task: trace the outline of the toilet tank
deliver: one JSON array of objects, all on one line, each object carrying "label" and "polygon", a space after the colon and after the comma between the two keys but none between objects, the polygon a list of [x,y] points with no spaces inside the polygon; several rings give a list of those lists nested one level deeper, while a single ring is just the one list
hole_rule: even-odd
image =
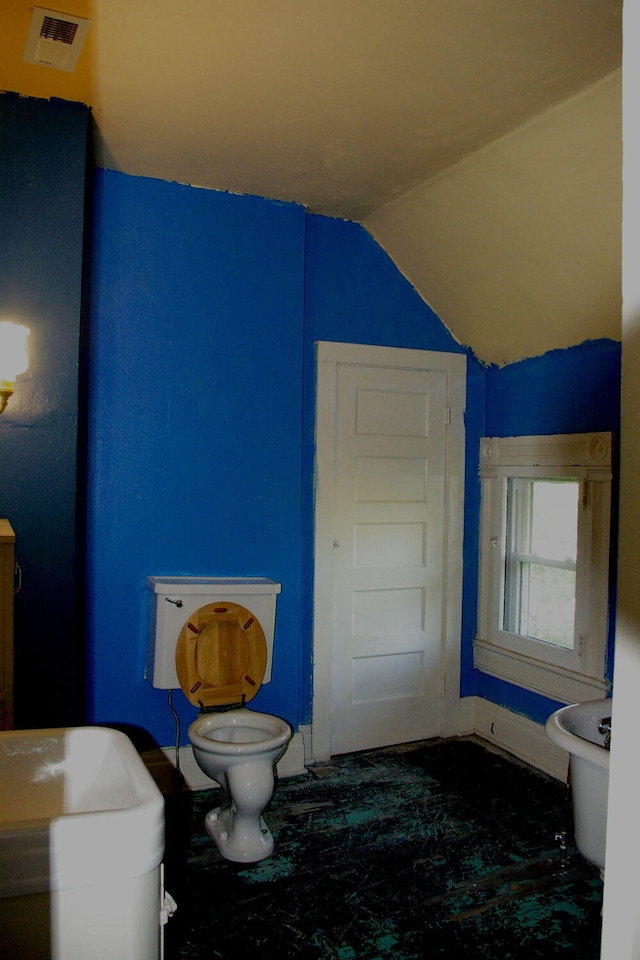
[{"label": "toilet tank", "polygon": [[259,620],[265,635],[267,650],[267,661],[263,683],[270,682],[271,676],[277,594],[281,592],[281,584],[267,578],[171,577],[149,576],[147,580],[150,596],[148,627],[147,661],[145,675],[154,687],[166,689],[180,689],[180,684],[176,673],[175,656],[177,641],[181,630],[189,616],[202,606],[227,600],[245,607]]}]

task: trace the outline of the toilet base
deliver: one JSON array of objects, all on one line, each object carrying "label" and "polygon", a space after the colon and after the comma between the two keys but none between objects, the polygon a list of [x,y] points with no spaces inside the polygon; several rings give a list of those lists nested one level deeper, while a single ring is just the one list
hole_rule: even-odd
[{"label": "toilet base", "polygon": [[258,862],[270,856],[274,848],[273,837],[262,816],[242,825],[234,821],[235,810],[233,806],[226,808],[215,808],[207,813],[205,819],[205,830],[224,858],[234,862],[247,863]]}]

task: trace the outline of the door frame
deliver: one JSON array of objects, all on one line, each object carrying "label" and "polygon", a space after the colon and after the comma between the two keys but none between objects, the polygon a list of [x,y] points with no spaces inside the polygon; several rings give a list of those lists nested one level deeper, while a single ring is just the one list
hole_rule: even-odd
[{"label": "door frame", "polygon": [[447,395],[449,422],[446,457],[445,528],[444,538],[445,568],[443,580],[442,660],[445,672],[442,687],[441,736],[450,736],[460,731],[460,676],[464,502],[465,429],[464,421],[467,357],[463,354],[324,341],[317,341],[316,346],[316,442],[315,467],[313,675],[311,760],[326,761],[330,756],[331,732],[331,666],[333,626],[333,564],[334,552],[332,527],[335,513],[336,483],[336,390],[339,364],[392,367],[444,372],[448,374]]}]

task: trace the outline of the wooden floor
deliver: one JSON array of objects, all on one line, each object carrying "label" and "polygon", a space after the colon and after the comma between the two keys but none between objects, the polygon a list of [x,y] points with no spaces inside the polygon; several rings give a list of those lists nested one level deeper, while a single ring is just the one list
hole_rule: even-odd
[{"label": "wooden floor", "polygon": [[167,927],[166,960],[246,958],[288,960],[420,960],[429,956],[488,960],[576,958],[598,960],[602,887],[599,871],[581,857],[570,843],[565,857],[554,837],[571,823],[565,786],[483,745],[472,737],[447,741],[436,740],[343,756],[300,777],[279,781],[265,817],[275,837],[275,854],[257,865],[241,866],[223,860],[203,830],[204,814],[217,803],[218,790],[167,796],[167,887],[179,905]]}]

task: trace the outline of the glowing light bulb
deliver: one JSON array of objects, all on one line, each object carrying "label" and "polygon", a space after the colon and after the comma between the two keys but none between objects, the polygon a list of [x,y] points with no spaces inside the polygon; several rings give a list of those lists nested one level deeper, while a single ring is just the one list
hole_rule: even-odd
[{"label": "glowing light bulb", "polygon": [[8,400],[15,390],[15,378],[28,368],[27,338],[30,332],[28,328],[23,325],[2,320],[0,324],[0,414],[4,409]]}]

